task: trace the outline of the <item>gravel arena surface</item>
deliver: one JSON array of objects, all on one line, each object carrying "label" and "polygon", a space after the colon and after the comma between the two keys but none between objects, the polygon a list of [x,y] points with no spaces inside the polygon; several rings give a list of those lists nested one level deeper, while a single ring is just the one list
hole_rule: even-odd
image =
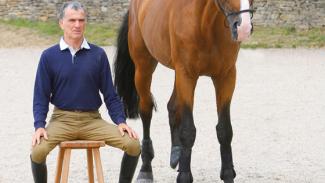
[{"label": "gravel arena surface", "polygon": [[[232,143],[235,168],[237,173],[236,183],[325,183],[325,49],[241,49],[237,65],[237,83],[231,109],[233,130],[234,135]],[[31,139],[33,132],[32,101],[34,80],[36,69],[41,52],[46,46],[30,47],[0,48],[0,132],[1,145],[0,154],[0,183],[16,183],[21,182],[32,183],[32,179],[29,156],[31,147]],[[211,80],[206,77],[201,77],[198,82],[195,95],[194,117],[197,130],[197,134],[192,156],[192,171],[195,183],[210,183],[221,182],[219,177],[220,165],[219,145],[215,128],[217,121],[214,90]],[[155,153],[153,163],[154,178],[156,183],[170,183],[175,182],[177,175],[177,170],[169,168],[170,140],[167,109],[167,103],[172,90],[174,75],[171,70],[159,65],[154,75],[152,88],[152,92],[157,102],[158,111],[153,114],[151,132]],[[101,153],[105,182],[118,182],[119,169],[122,151],[107,146],[101,149]],[[69,179],[70,183],[80,183],[87,182],[86,152],[82,150],[73,150],[70,166]],[[54,182],[54,177],[58,150],[56,147],[47,158],[49,183]],[[128,120],[129,125],[133,127],[142,139],[142,123],[138,120],[134,121]],[[114,47],[104,47],[111,60],[114,54]],[[105,119],[110,120],[103,105],[100,110]],[[140,160],[134,177],[138,174],[141,164]]]}]

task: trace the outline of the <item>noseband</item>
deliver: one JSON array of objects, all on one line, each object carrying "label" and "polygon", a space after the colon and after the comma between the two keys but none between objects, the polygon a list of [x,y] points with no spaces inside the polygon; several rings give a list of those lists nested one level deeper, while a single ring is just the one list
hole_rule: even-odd
[{"label": "noseband", "polygon": [[243,13],[249,12],[250,14],[251,12],[251,20],[253,17],[253,13],[256,11],[253,9],[247,9],[245,10],[239,10],[241,11],[227,13],[225,14],[227,18],[231,16],[237,16]]}]

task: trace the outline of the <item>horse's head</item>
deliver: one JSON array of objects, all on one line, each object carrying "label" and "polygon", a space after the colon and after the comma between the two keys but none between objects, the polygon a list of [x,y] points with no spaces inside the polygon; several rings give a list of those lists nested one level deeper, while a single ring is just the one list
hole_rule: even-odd
[{"label": "horse's head", "polygon": [[251,19],[253,11],[251,8],[253,1],[254,0],[214,0],[220,9],[226,17],[230,28],[233,40],[238,41],[244,41],[248,39],[252,32],[252,24]]}]

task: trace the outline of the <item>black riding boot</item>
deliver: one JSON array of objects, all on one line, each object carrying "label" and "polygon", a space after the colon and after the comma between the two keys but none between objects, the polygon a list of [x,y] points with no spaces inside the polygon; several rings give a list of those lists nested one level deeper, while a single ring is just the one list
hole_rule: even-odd
[{"label": "black riding boot", "polygon": [[47,168],[45,160],[43,163],[39,164],[35,162],[34,163],[31,159],[31,164],[32,172],[34,180],[35,183],[47,183]]},{"label": "black riding boot", "polygon": [[139,155],[137,156],[131,156],[124,153],[123,159],[122,160],[120,174],[119,179],[119,183],[131,183],[134,173],[136,169],[139,157]]}]

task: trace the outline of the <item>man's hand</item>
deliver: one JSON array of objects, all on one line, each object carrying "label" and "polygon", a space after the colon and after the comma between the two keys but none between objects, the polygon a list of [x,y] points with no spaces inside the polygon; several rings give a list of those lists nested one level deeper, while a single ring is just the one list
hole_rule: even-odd
[{"label": "man's hand", "polygon": [[131,138],[138,139],[138,136],[135,131],[134,131],[125,123],[120,123],[118,126],[118,128],[122,136],[124,136],[125,131],[128,133]]},{"label": "man's hand", "polygon": [[33,134],[32,142],[32,146],[35,146],[37,142],[38,145],[40,142],[41,137],[43,137],[47,140],[48,139],[46,130],[43,128],[38,128],[35,132],[34,136]]}]

